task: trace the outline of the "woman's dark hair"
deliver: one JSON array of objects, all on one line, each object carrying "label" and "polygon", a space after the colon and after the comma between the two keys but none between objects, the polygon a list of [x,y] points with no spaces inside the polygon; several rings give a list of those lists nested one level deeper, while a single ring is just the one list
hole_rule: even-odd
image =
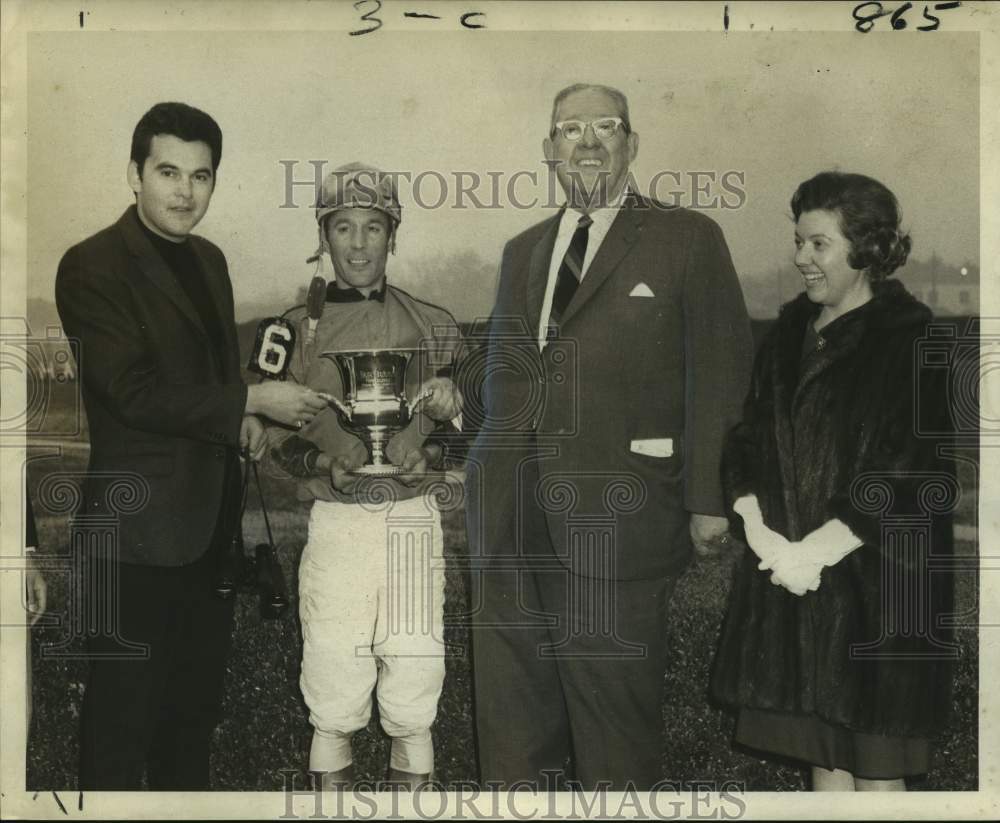
[{"label": "woman's dark hair", "polygon": [[130,159],[137,164],[140,176],[146,159],[150,154],[152,138],[157,135],[171,135],[188,142],[203,141],[211,148],[213,175],[217,170],[221,160],[222,144],[222,132],[216,121],[207,113],[183,103],[175,102],[163,102],[155,105],[143,115],[135,127],[132,138]]},{"label": "woman's dark hair", "polygon": [[823,172],[800,184],[791,200],[791,207],[796,222],[802,213],[815,210],[825,210],[838,214],[841,231],[852,247],[847,261],[852,268],[867,271],[870,282],[874,284],[889,276],[905,263],[911,248],[910,237],[900,231],[900,208],[895,195],[881,183],[865,175],[832,171]]}]

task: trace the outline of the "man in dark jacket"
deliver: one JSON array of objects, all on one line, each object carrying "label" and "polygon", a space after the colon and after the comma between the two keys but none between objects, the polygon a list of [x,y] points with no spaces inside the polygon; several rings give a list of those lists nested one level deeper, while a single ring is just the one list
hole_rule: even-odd
[{"label": "man in dark jacket", "polygon": [[213,118],[182,103],[158,103],[135,126],[127,178],[137,200],[116,223],[70,249],[60,261],[56,286],[57,306],[67,335],[78,342],[78,361],[90,434],[90,461],[75,525],[95,532],[89,543],[71,549],[85,553],[81,613],[98,622],[86,626],[90,667],[82,714],[80,788],[139,790],[145,770],[150,789],[207,789],[210,736],[217,722],[232,624],[232,603],[213,598],[211,585],[218,549],[229,540],[234,525],[239,474],[238,449],[246,446],[256,460],[267,446],[263,427],[254,414],[301,426],[326,404],[308,388],[271,382],[249,387],[241,381],[232,291],[225,258],[211,242],[189,235],[209,207],[221,155],[222,133]]}]

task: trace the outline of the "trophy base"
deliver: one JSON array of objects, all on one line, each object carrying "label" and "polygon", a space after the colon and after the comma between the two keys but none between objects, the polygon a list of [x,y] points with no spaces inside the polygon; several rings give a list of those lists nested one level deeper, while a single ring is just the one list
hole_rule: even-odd
[{"label": "trophy base", "polygon": [[348,473],[355,476],[382,477],[388,477],[403,474],[404,470],[399,466],[388,464],[390,465],[365,465],[358,468],[350,470]]}]

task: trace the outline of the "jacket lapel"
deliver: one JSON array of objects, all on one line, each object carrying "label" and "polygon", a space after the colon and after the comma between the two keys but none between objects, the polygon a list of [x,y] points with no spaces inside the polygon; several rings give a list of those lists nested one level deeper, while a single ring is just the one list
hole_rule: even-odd
[{"label": "jacket lapel", "polygon": [[550,263],[559,225],[564,209],[560,209],[559,213],[552,218],[532,252],[529,263],[526,287],[526,316],[529,323],[528,335],[533,338],[538,334],[541,310],[547,284]]},{"label": "jacket lapel", "polygon": [[[805,388],[837,361],[852,354],[859,345],[866,326],[865,318],[862,314],[844,318],[846,324],[837,328],[838,320],[831,323],[821,335],[822,348],[807,358],[802,372],[799,377],[792,401],[792,410],[793,414]],[[800,348],[802,344],[801,338],[799,344]]]},{"label": "jacket lapel", "polygon": [[620,262],[639,238],[645,214],[645,208],[650,208],[650,204],[643,205],[635,195],[629,195],[604,238],[581,283],[563,315],[560,326],[565,327],[610,276]]},{"label": "jacket lapel", "polygon": [[118,226],[130,251],[137,260],[139,270],[177,306],[182,313],[207,341],[208,335],[195,308],[174,276],[143,232],[139,222],[135,206],[131,206],[118,222]]},{"label": "jacket lapel", "polygon": [[811,303],[805,294],[801,294],[780,316],[778,322],[780,332],[776,339],[772,365],[772,377],[774,389],[774,423],[784,502],[788,520],[786,536],[793,541],[801,538],[797,491],[800,481],[796,468],[795,423],[799,405],[804,398],[807,387],[837,362],[855,352],[860,343],[866,324],[866,318],[860,314],[844,318],[844,322],[835,321],[824,329],[822,349],[802,360],[802,347],[807,324],[813,322],[820,308]]},{"label": "jacket lapel", "polygon": [[[215,307],[215,314],[222,326],[229,352],[238,352],[238,343],[235,322],[230,322],[232,315],[232,308],[230,304],[229,291],[226,281],[227,277],[225,273],[215,268],[203,252],[202,245],[199,238],[193,237],[189,239],[204,276]],[[219,352],[218,357],[224,371],[228,370],[229,357],[227,353]],[[199,316],[198,325],[202,327]]]}]

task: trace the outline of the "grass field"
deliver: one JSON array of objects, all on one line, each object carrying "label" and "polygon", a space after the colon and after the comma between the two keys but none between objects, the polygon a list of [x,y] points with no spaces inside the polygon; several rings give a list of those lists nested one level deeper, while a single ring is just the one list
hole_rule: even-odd
[{"label": "grass field", "polygon": [[[803,789],[804,771],[795,764],[770,762],[730,747],[732,718],[707,700],[706,685],[727,595],[734,557],[702,559],[690,568],[676,590],[665,629],[673,662],[667,675],[667,697],[663,709],[666,749],[663,754],[663,777],[673,780],[736,780],[752,791]],[[224,720],[215,734],[212,785],[219,790],[281,790],[283,769],[305,770],[311,731],[298,686],[301,643],[295,604],[280,621],[262,620],[252,593],[239,595],[232,657],[228,665]],[[45,658],[43,647],[63,637],[59,626],[34,631],[34,722],[28,745],[28,789],[72,789],[76,787],[77,727],[87,665],[81,658]],[[467,582],[459,568],[466,547],[461,510],[445,515],[445,550],[450,564],[447,576],[446,639],[458,651],[447,660],[447,675],[434,732],[438,778],[443,784],[477,780],[468,629],[459,618],[467,604]],[[928,778],[913,783],[911,788],[929,790],[974,790],[978,784],[978,645],[974,629],[959,631],[962,657],[957,670],[953,720],[946,734],[936,741],[936,764]],[[295,502],[287,487],[268,479],[267,495],[282,561],[292,593],[297,589],[296,567],[305,540],[306,506]],[[388,758],[388,743],[374,719],[355,739],[356,768],[364,779],[382,778]],[[80,471],[87,453],[76,447],[59,458],[40,459],[29,463],[29,488],[34,490],[44,475],[53,471]],[[67,519],[38,511],[41,549],[46,554],[67,554]],[[966,463],[961,475],[965,492],[959,516],[967,532],[974,528],[976,478]],[[971,575],[959,575],[956,594],[960,611],[977,614],[977,583]],[[50,577],[50,613],[66,615],[67,576],[53,573]],[[257,510],[248,512],[244,529],[249,546],[265,538],[262,520]],[[974,554],[975,543],[961,540],[959,551]]]}]

